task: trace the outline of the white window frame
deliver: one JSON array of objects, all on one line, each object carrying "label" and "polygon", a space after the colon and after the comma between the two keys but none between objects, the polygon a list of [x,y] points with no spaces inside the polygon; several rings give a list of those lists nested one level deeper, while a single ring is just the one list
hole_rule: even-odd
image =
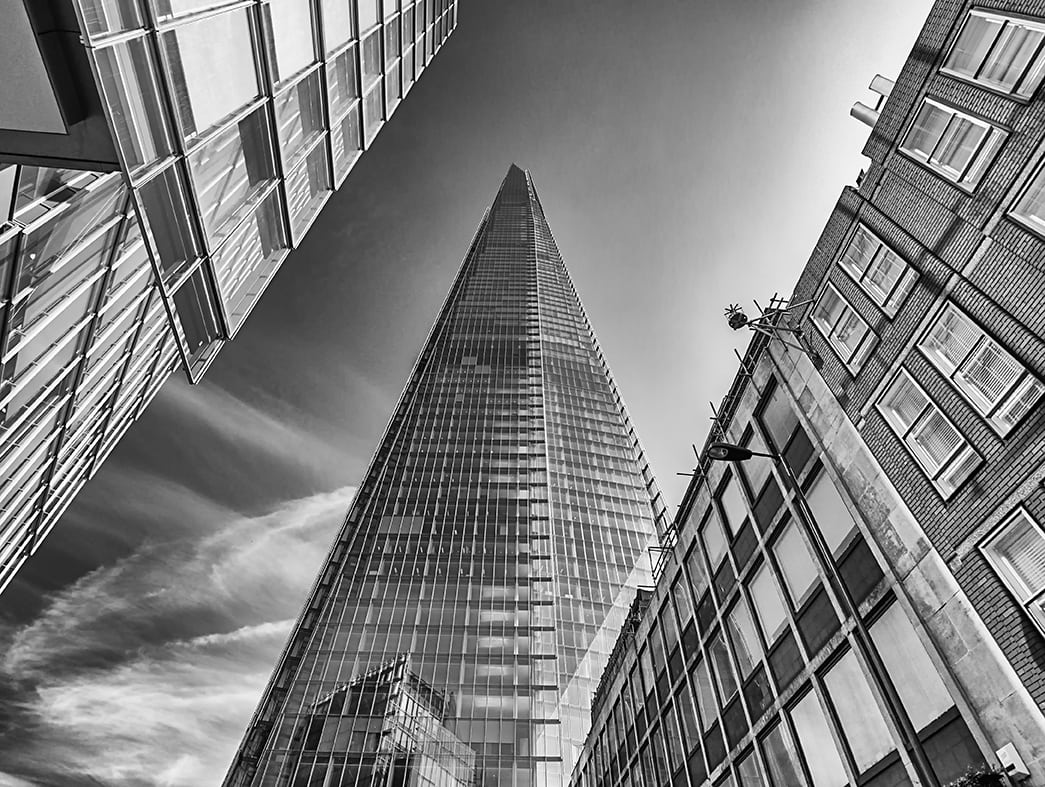
[{"label": "white window frame", "polygon": [[1035,624],[1041,633],[1045,636],[1045,585],[1038,589],[1030,588],[992,549],[995,543],[1008,533],[1015,524],[1026,524],[1045,541],[1045,533],[1040,524],[1028,513],[1024,507],[1020,506],[987,535],[978,546],[979,551],[1007,588]]},{"label": "white window frame", "polygon": [[[946,500],[978,469],[983,460],[967,438],[907,370],[901,367],[893,377],[880,395],[875,405],[881,416],[892,429],[907,451],[927,476],[939,494]],[[949,455],[935,467],[929,457],[910,439],[920,425],[924,424],[933,414],[938,414],[961,438]],[[894,416],[885,405],[885,401],[901,378],[905,378],[925,399],[925,403],[916,417],[908,424],[903,423]],[[953,474],[964,467],[966,471],[957,478]],[[974,456],[977,462],[967,465]]]},{"label": "white window frame", "polygon": [[1018,198],[1009,210],[1008,215],[1016,221],[1039,235],[1045,235],[1045,194],[1042,198],[1043,212],[1041,216],[1035,215],[1026,210],[1026,203],[1033,194],[1040,194],[1045,191],[1045,158],[1037,166],[1037,170],[1026,186],[1021,190]]},{"label": "white window frame", "polygon": [[[857,375],[878,342],[877,335],[867,322],[851,304],[830,281],[827,281],[810,313],[810,320],[848,370],[854,375]],[[855,350],[850,350],[848,346],[836,336],[835,332],[838,326],[849,317],[854,317],[864,329],[864,334]],[[844,306],[843,311],[833,323],[829,324],[818,317],[822,303],[830,291]]]},{"label": "white window frame", "polygon": [[[974,320],[952,302],[946,302],[929,323],[918,342],[918,349],[949,381],[975,410],[982,415],[1000,436],[1007,436],[1033,410],[1045,392],[1045,388],[1023,363],[998,342]],[[985,348],[990,348],[993,352],[1021,370],[993,402],[988,400],[977,387],[966,381],[962,369]],[[934,350],[926,346],[926,342],[940,321],[952,313],[969,323],[979,334],[968,353],[955,365]],[[1035,397],[1025,413],[1010,423],[1003,418],[1028,394]],[[1036,387],[1037,395],[1032,393]]]},{"label": "white window frame", "polygon": [[[910,264],[864,224],[860,222],[849,237],[848,242],[837,261],[838,267],[848,275],[889,318],[894,317],[902,303],[918,278],[917,272]],[[868,285],[869,273],[885,259],[902,266],[902,272],[889,292],[883,297],[877,289]],[[862,270],[853,265],[847,264],[850,259],[850,251],[861,233],[877,244],[878,248],[872,254],[867,266]]]},{"label": "white window frame", "polygon": [[[966,191],[974,190],[989,167],[1008,135],[1008,132],[974,116],[931,98],[925,97],[919,106],[900,143],[899,150],[912,159],[925,166]],[[960,118],[984,130],[983,137],[964,168],[958,170],[936,159],[935,154],[946,137],[948,129],[956,118]],[[935,143],[932,151],[926,155],[907,146],[908,140],[915,129],[918,118],[926,105],[930,105],[949,114],[950,118],[942,133]]]},{"label": "white window frame", "polygon": [[[948,53],[947,58],[941,72],[960,80],[982,86],[1005,95],[1010,95],[1029,100],[1035,94],[1045,75],[1045,36],[1036,46],[1033,54],[1013,84],[1009,87],[1004,83],[988,79],[980,73],[993,53],[1007,27],[1020,27],[1045,34],[1045,24],[1028,19],[1009,16],[980,9],[974,9],[969,11]],[[970,21],[973,17],[1001,23],[993,40],[972,73],[959,71],[950,66],[958,44]]]}]

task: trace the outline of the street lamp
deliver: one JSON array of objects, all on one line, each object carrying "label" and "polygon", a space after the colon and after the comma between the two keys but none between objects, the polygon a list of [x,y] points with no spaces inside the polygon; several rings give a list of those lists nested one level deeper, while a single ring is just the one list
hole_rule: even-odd
[{"label": "street lamp", "polygon": [[828,579],[845,613],[854,623],[854,639],[856,647],[870,668],[872,679],[884,698],[891,719],[900,732],[906,749],[921,783],[926,787],[941,787],[913,725],[875,644],[858,611],[858,605],[842,579],[834,562],[830,549],[816,524],[813,512],[790,465],[780,454],[759,452],[727,442],[714,442],[707,448],[706,455],[713,461],[746,461],[756,456],[770,458],[775,462],[789,492],[793,494],[800,525],[805,531],[821,571]]}]

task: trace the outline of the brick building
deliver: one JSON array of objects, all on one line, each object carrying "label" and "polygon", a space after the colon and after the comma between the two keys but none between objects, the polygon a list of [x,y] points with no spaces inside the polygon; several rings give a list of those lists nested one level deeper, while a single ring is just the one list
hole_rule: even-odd
[{"label": "brick building", "polygon": [[[948,784],[972,766],[1009,764],[1023,784],[1045,785],[1045,273],[1045,106],[1039,89],[1045,72],[1045,2],[940,2],[935,5],[886,101],[863,114],[875,124],[864,151],[871,161],[856,188],[845,188],[797,284],[790,306],[764,318],[777,327],[756,335],[722,405],[676,519],[675,537],[660,564],[658,584],[641,617],[623,634],[593,702],[593,727],[571,782],[576,785],[855,785]],[[712,462],[715,441],[736,444],[780,457]]]}]

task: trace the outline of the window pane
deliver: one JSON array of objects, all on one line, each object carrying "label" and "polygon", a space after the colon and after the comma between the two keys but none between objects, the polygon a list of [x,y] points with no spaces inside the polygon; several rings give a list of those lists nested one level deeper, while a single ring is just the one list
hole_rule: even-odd
[{"label": "window pane", "polygon": [[683,626],[693,616],[693,608],[687,584],[683,578],[675,581],[672,588],[672,596],[679,619]]},{"label": "window pane", "polygon": [[232,330],[236,329],[253,303],[260,295],[267,283],[268,278],[287,246],[287,242],[280,213],[279,194],[275,190],[257,208],[251,217],[240,225],[227,241],[213,256],[215,271],[219,289],[232,325]]},{"label": "window pane", "polygon": [[[951,708],[954,703],[929,655],[919,640],[907,616],[898,603],[893,603],[883,616],[870,627],[870,634],[881,655],[887,670],[916,729],[921,731]],[[1045,548],[1041,555],[1045,558]]]},{"label": "window pane", "polygon": [[742,677],[746,679],[762,657],[762,649],[754,627],[754,623],[744,601],[741,598],[731,611],[727,619],[727,625],[733,644]]},{"label": "window pane", "polygon": [[362,47],[362,83],[364,92],[381,77],[380,32],[378,31],[364,39]]},{"label": "window pane", "polygon": [[690,550],[686,558],[686,565],[693,588],[693,594],[698,603],[704,590],[707,588],[708,582],[701,554],[701,549],[699,544],[695,544]]},{"label": "window pane", "polygon": [[221,338],[220,328],[214,304],[214,297],[206,277],[204,269],[201,267],[196,269],[191,277],[173,295],[174,305],[183,330],[182,334],[191,362],[199,359],[213,343]]},{"label": "window pane", "polygon": [[358,156],[361,144],[360,135],[359,110],[358,106],[350,110],[341,121],[335,124],[333,138],[336,173],[339,179],[344,177],[350,165]]},{"label": "window pane", "polygon": [[862,226],[858,226],[840,262],[843,268],[847,269],[859,280],[868,268],[880,245],[877,239],[873,236]]},{"label": "window pane", "polygon": [[921,345],[946,373],[953,372],[969,354],[982,334],[972,321],[949,305],[934,323],[928,335]]},{"label": "window pane", "polygon": [[968,18],[957,41],[948,58],[946,67],[971,78],[975,76],[1002,27],[1002,21],[995,19],[991,19],[972,13]]},{"label": "window pane", "polygon": [[861,773],[879,761],[895,748],[888,729],[869,685],[861,670],[854,652],[849,650],[825,676],[824,681],[858,768]]},{"label": "window pane", "polygon": [[764,785],[754,753],[751,753],[740,762],[737,767],[740,787],[764,787]]},{"label": "window pane", "polygon": [[938,146],[932,158],[943,167],[953,172],[955,176],[963,175],[971,160],[973,154],[988,131],[985,127],[958,115],[954,115],[948,125]]},{"label": "window pane", "polygon": [[884,247],[881,252],[869,267],[862,282],[875,301],[881,305],[885,304],[894,292],[906,268],[906,264],[892,251]]},{"label": "window pane", "polygon": [[717,516],[712,512],[705,521],[702,533],[703,540],[709,561],[713,569],[717,569],[727,551],[727,544],[725,535]]},{"label": "window pane", "polygon": [[364,126],[367,142],[371,141],[376,134],[380,125],[383,120],[383,113],[382,90],[379,84],[364,99]]},{"label": "window pane", "polygon": [[786,624],[784,604],[772,574],[772,569],[766,562],[754,576],[751,582],[750,588],[755,609],[768,642],[772,643]]},{"label": "window pane", "polygon": [[291,211],[293,229],[296,237],[300,237],[306,226],[319,209],[331,187],[328,165],[327,145],[321,141],[288,175],[286,182],[288,205]]},{"label": "window pane", "polygon": [[1005,26],[999,38],[987,57],[980,71],[980,80],[1005,91],[1012,91],[1041,45],[1043,35],[1041,31],[1031,29],[1010,20]]},{"label": "window pane", "polygon": [[356,67],[356,47],[351,47],[337,56],[333,62],[328,65],[328,84],[330,103],[330,112],[332,119],[340,118],[358,95]]},{"label": "window pane", "polygon": [[953,114],[934,104],[924,103],[917,116],[913,127],[906,137],[904,143],[906,148],[928,160],[940,141]]},{"label": "window pane", "polygon": [[351,0],[322,0],[322,18],[324,31],[325,51],[330,52],[351,39],[353,33],[351,15]]},{"label": "window pane", "polygon": [[154,59],[145,39],[136,39],[97,50],[98,67],[105,96],[115,130],[118,144],[128,167],[133,169],[168,155],[174,150],[161,103]]},{"label": "window pane", "polygon": [[730,662],[728,652],[722,635],[718,634],[709,644],[710,653],[714,666],[715,674],[723,700],[723,704],[727,704],[730,699],[737,690],[737,685]]},{"label": "window pane", "polygon": [[276,0],[266,5],[271,23],[271,33],[272,39],[270,49],[274,82],[281,82],[298,73],[316,61],[310,5],[309,0]]},{"label": "window pane", "polygon": [[786,394],[779,383],[770,396],[762,413],[762,420],[777,450],[783,452],[795,429],[798,425],[798,419],[787,399]]},{"label": "window pane", "polygon": [[747,511],[741,491],[736,476],[731,476],[721,495],[720,500],[730,530],[734,534],[738,532],[747,516]]},{"label": "window pane", "polygon": [[796,730],[799,746],[805,751],[805,761],[809,768],[813,787],[843,787],[848,784],[848,778],[834,741],[831,736],[830,728],[814,692],[810,691],[796,705],[790,712]]},{"label": "window pane", "polygon": [[201,214],[212,248],[217,247],[227,235],[230,228],[242,214],[242,209],[274,179],[275,173],[269,145],[264,109],[261,108],[231,127],[224,130],[189,155],[190,170]]},{"label": "window pane", "polygon": [[687,751],[697,746],[699,739],[698,722],[691,692],[687,683],[683,681],[682,689],[675,695],[675,702],[681,722],[681,727],[685,740]]},{"label": "window pane", "polygon": [[286,164],[290,167],[300,154],[324,131],[321,105],[319,72],[313,72],[307,77],[275,97],[274,103],[279,140]]},{"label": "window pane", "polygon": [[358,6],[358,13],[359,23],[361,31],[366,31],[378,23],[378,0],[357,0]]},{"label": "window pane", "polygon": [[190,210],[176,166],[169,168],[139,188],[140,197],[159,259],[161,270],[172,280],[180,269],[197,258],[198,250],[194,235],[188,223]]},{"label": "window pane", "polygon": [[133,0],[79,0],[87,31],[92,36],[132,29],[142,26],[142,14],[137,2]]},{"label": "window pane", "polygon": [[1018,215],[1030,221],[1039,229],[1045,229],[1045,167],[1041,167],[1032,182],[1017,204],[1014,210]]},{"label": "window pane", "polygon": [[794,521],[788,523],[783,533],[772,547],[783,575],[787,587],[796,606],[800,605],[816,582],[817,572],[809,551]]},{"label": "window pane", "polygon": [[762,747],[774,787],[791,787],[804,784],[804,780],[800,773],[796,755],[789,736],[785,736],[783,725],[778,724],[762,739]]},{"label": "window pane", "polygon": [[1009,583],[1024,601],[1045,587],[1045,537],[1025,513],[1020,512],[984,547],[988,553],[1008,576]]},{"label": "window pane", "polygon": [[919,417],[928,403],[928,399],[915,385],[911,379],[905,372],[901,372],[883,398],[882,405],[886,416],[900,431],[906,431]]},{"label": "window pane", "polygon": [[697,700],[702,721],[702,728],[705,732],[717,719],[717,705],[706,660],[701,659],[695,666],[691,675],[695,688]]},{"label": "window pane", "polygon": [[1023,372],[1023,367],[994,341],[989,338],[985,338],[963,365],[958,374],[958,378],[974,400],[979,400],[981,406],[992,407],[1012,387]]},{"label": "window pane", "polygon": [[173,84],[174,100],[186,138],[203,132],[243,107],[260,95],[255,66],[249,19],[245,8],[181,26],[161,35]]},{"label": "window pane", "polygon": [[825,539],[832,554],[837,555],[849,535],[856,527],[855,523],[835,485],[825,471],[821,470],[820,474],[811,488],[806,494],[806,498],[813,513],[818,527]]},{"label": "window pane", "polygon": [[929,410],[912,430],[908,438],[908,443],[921,458],[925,461],[929,468],[934,470],[940,468],[964,440],[961,436],[940,411],[934,407]]}]

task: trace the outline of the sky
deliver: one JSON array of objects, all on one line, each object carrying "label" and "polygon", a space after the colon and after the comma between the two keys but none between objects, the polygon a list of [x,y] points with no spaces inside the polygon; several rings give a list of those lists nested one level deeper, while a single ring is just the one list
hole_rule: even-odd
[{"label": "sky", "polygon": [[681,498],[694,444],[704,442],[710,408],[727,390],[748,335],[729,331],[722,309],[790,292],[844,185],[855,182],[868,129],[847,115],[854,100],[872,101],[866,87],[875,73],[896,76],[931,5],[919,0],[460,0],[459,26],[286,263],[235,341],[225,347],[200,386],[172,378],[0,599],[0,785],[198,785],[219,784],[473,233],[511,162],[530,170],[558,244],[672,511]]}]

